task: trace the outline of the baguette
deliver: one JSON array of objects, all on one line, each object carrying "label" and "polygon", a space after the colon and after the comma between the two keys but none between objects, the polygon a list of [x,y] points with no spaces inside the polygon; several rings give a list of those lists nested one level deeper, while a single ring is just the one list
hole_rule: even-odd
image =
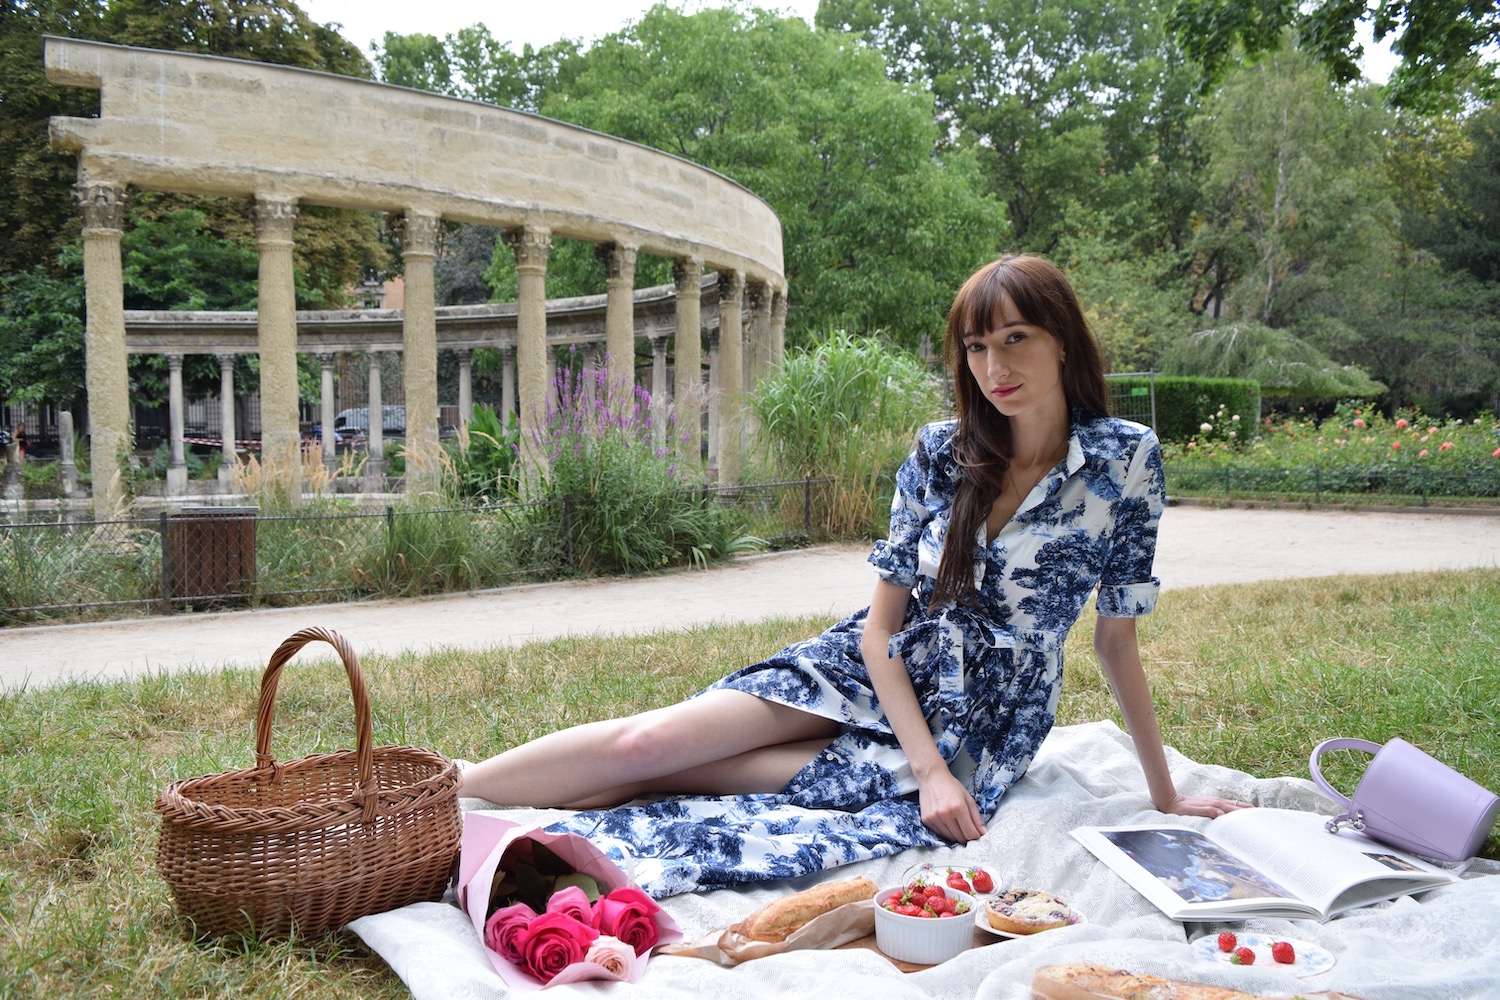
[{"label": "baguette", "polygon": [[1032,1000],[1259,1000],[1254,995],[1223,987],[1163,978],[1155,975],[1137,974],[1090,963],[1073,963],[1041,967],[1036,972],[1031,985]]},{"label": "baguette", "polygon": [[813,919],[848,903],[871,899],[879,889],[872,881],[862,876],[825,883],[769,903],[752,913],[739,924],[739,931],[745,938],[764,942],[780,942]]}]

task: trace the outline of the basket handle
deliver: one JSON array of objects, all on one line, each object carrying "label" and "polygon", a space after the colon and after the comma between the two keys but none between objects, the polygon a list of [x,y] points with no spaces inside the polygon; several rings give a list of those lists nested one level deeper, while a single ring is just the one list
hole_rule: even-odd
[{"label": "basket handle", "polygon": [[338,632],[322,627],[310,627],[299,630],[281,643],[275,651],[263,676],[257,714],[255,755],[257,768],[280,769],[270,751],[275,696],[281,672],[286,663],[309,642],[322,640],[332,645],[343,661],[348,677],[354,704],[356,728],[356,772],[358,783],[356,798],[361,800],[363,817],[366,822],[374,819],[378,800],[373,771],[372,722],[368,692],[354,649]]}]

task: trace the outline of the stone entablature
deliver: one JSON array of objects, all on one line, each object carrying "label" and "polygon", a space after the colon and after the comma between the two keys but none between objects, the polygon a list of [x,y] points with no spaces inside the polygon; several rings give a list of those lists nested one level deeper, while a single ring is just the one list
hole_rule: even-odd
[{"label": "stone entablature", "polygon": [[765,201],[729,178],[665,152],[530,113],[323,72],[202,55],[135,48],[49,36],[44,39],[45,72],[51,82],[102,90],[100,118],[52,118],[52,145],[80,154],[80,178],[116,181],[140,188],[215,196],[273,195],[324,205],[426,215],[502,228],[543,227],[556,236],[628,246],[659,257],[698,257],[712,269],[732,269],[785,291],[780,219]]},{"label": "stone entablature", "polygon": [[[257,352],[257,312],[125,310],[126,346],[128,354],[248,354]],[[362,310],[299,310],[296,315],[298,353],[393,351],[403,350],[403,310],[370,309]],[[435,307],[438,350],[514,349],[517,339],[517,303],[487,303],[470,305]],[[551,346],[606,343],[606,294],[547,300],[547,342]],[[634,339],[670,336],[676,330],[676,289],[672,284],[633,291]],[[717,330],[719,291],[716,273],[703,278],[700,312],[702,326]]]}]

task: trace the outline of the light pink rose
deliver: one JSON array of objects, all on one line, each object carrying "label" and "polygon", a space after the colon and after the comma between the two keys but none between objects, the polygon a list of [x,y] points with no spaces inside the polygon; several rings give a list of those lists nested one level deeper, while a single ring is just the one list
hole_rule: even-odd
[{"label": "light pink rose", "polygon": [[639,888],[618,888],[599,900],[594,909],[594,927],[603,934],[612,936],[632,946],[637,955],[647,954],[659,939],[659,930],[654,916],[661,908]]},{"label": "light pink rose", "polygon": [[601,935],[592,945],[585,957],[586,962],[596,963],[613,976],[628,981],[631,977],[637,956],[632,946],[612,936]]},{"label": "light pink rose", "polygon": [[569,886],[552,894],[545,905],[548,913],[559,912],[567,914],[586,926],[593,926],[593,913],[586,892],[577,886]]},{"label": "light pink rose", "polygon": [[517,903],[497,910],[486,920],[484,938],[487,946],[514,964],[521,965],[521,954],[518,944],[519,937],[524,934],[531,922],[538,915],[525,903]]},{"label": "light pink rose", "polygon": [[600,933],[593,928],[580,923],[565,913],[549,912],[535,918],[518,942],[521,953],[521,968],[546,984],[567,966],[581,961]]}]

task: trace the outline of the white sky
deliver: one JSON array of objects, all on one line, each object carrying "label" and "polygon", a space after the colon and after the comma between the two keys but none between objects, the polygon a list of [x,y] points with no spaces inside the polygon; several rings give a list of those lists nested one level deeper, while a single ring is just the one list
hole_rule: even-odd
[{"label": "white sky", "polygon": [[[337,22],[343,25],[342,34],[368,55],[371,42],[381,41],[388,30],[399,34],[426,33],[439,38],[482,22],[499,42],[508,42],[518,51],[525,42],[538,47],[565,37],[591,41],[620,29],[652,6],[651,0],[299,0],[299,6],[312,18],[321,23]],[[1376,82],[1384,82],[1396,63],[1387,47],[1373,49],[1367,22],[1360,25],[1360,38],[1367,51],[1362,67],[1366,76]],[[801,16],[811,24],[819,0],[761,0],[755,5]],[[671,0],[673,6],[689,10],[733,5],[731,0]]]}]

